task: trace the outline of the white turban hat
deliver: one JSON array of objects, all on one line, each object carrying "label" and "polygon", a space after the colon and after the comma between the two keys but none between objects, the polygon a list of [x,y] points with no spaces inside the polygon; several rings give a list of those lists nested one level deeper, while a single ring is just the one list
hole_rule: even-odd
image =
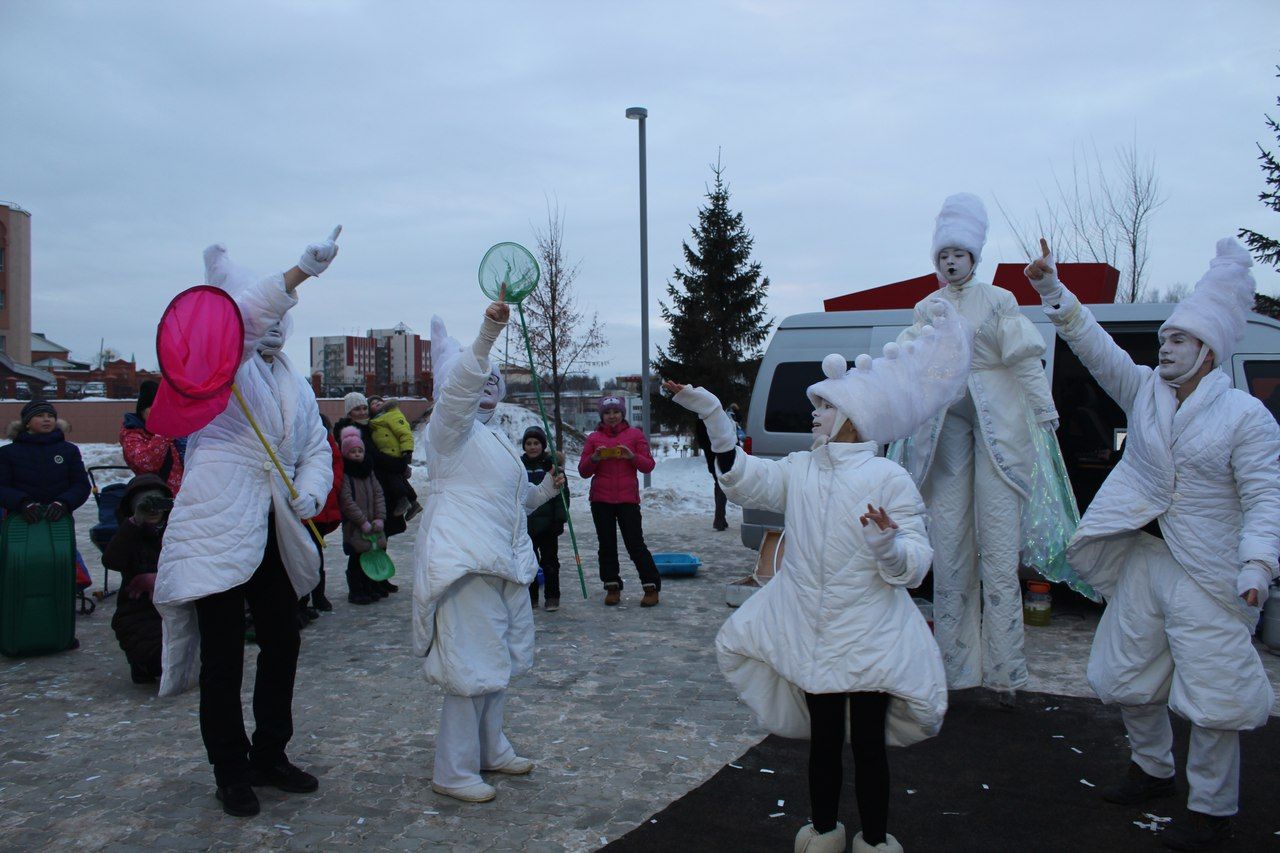
[{"label": "white turban hat", "polygon": [[1160,327],[1161,332],[1171,328],[1182,330],[1198,338],[1213,351],[1216,366],[1228,365],[1245,331],[1247,316],[1254,305],[1255,281],[1249,270],[1253,263],[1252,257],[1233,237],[1219,239],[1216,245],[1216,254],[1204,276],[1198,281],[1191,295],[1176,305],[1170,316]]},{"label": "white turban hat", "polygon": [[816,405],[819,398],[828,402],[853,423],[862,439],[884,444],[908,437],[963,394],[970,367],[973,330],[949,301],[939,296],[929,304],[932,325],[925,325],[916,339],[901,345],[893,342],[885,344],[883,357],[874,359],[866,354],[859,355],[852,370],[840,354],[830,354],[823,361],[825,379],[807,388],[808,399]]},{"label": "white turban hat", "polygon": [[[250,286],[262,280],[262,276],[230,260],[225,244],[218,243],[205,248],[203,255],[205,267],[205,283],[219,288],[237,300]],[[283,338],[287,341],[291,336],[293,329],[293,321],[290,313],[286,313],[280,323]],[[257,340],[247,343],[256,344]]]},{"label": "white turban hat", "polygon": [[988,217],[984,204],[977,196],[967,193],[959,193],[946,198],[936,220],[932,244],[931,265],[936,268],[939,254],[944,248],[953,247],[966,250],[972,255],[974,268],[978,266],[988,233]]},{"label": "white turban hat", "polygon": [[[431,330],[430,348],[432,372],[436,389],[441,387],[456,363],[458,358],[463,352],[463,345],[448,333],[443,320],[437,315],[433,315],[430,326]],[[505,380],[495,367],[492,372],[498,379],[497,400],[504,399],[506,394]]]}]

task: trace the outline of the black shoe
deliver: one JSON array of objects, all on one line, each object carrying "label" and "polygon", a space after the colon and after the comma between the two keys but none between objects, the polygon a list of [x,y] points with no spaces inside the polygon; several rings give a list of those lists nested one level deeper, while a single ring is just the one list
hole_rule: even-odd
[{"label": "black shoe", "polygon": [[394,593],[399,591],[399,586],[388,580],[385,580],[378,582],[380,589],[387,593]]},{"label": "black shoe", "polygon": [[1119,783],[1102,789],[1100,796],[1107,802],[1125,805],[1135,805],[1148,801],[1173,796],[1177,793],[1174,778],[1162,779],[1146,774],[1136,763],[1131,763],[1124,779]]},{"label": "black shoe", "polygon": [[257,815],[260,811],[260,803],[251,786],[247,783],[238,783],[230,785],[217,787],[216,797],[222,804],[224,812],[229,815],[239,817],[245,817]]},{"label": "black shoe", "polygon": [[410,521],[423,511],[421,504],[415,501],[407,512],[405,513],[404,518],[406,522]]},{"label": "black shoe", "polygon": [[319,610],[313,606],[308,606],[303,608],[303,612],[308,621],[313,621],[319,618]]},{"label": "black shoe", "polygon": [[1200,851],[1218,849],[1233,838],[1230,817],[1212,816],[1188,810],[1188,818],[1176,820],[1160,834],[1161,843],[1168,848],[1184,851]]},{"label": "black shoe", "polygon": [[313,592],[311,598],[313,607],[318,611],[325,612],[332,612],[333,606],[329,599],[322,593],[317,593]]},{"label": "black shoe", "polygon": [[71,641],[66,650],[76,650],[80,648],[80,641],[76,638],[73,637],[72,641]]},{"label": "black shoe", "polygon": [[292,793],[309,793],[318,790],[318,778],[300,769],[285,759],[280,763],[269,768],[253,768],[250,783],[254,786],[266,786]]},{"label": "black shoe", "polygon": [[147,684],[154,683],[157,679],[149,667],[136,664],[130,664],[131,674],[131,679],[134,684]]},{"label": "black shoe", "polygon": [[727,521],[721,520],[716,520],[713,524],[713,529],[716,531],[723,531],[728,529],[728,525]]}]

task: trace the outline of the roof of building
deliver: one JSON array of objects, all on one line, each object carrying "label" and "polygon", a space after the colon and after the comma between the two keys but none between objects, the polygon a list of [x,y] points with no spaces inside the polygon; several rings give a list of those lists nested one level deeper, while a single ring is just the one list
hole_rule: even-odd
[{"label": "roof of building", "polygon": [[50,384],[56,381],[53,374],[45,370],[30,365],[22,364],[13,360],[8,354],[0,351],[0,365],[15,374],[21,375],[45,384]]},{"label": "roof of building", "polygon": [[31,332],[31,350],[34,352],[63,352],[69,354],[70,348],[56,343],[50,340],[41,333]]}]

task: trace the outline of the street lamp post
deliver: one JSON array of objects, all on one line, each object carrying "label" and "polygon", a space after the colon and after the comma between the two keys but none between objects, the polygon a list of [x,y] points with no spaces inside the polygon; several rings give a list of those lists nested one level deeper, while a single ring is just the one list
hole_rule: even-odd
[{"label": "street lamp post", "polygon": [[[647,441],[651,438],[650,406],[649,329],[647,221],[646,120],[649,111],[643,107],[628,107],[625,118],[638,120],[639,142],[639,192],[640,238],[641,304],[642,361],[641,366],[642,428]],[[643,476],[644,487],[649,488],[652,476],[647,471]]]}]

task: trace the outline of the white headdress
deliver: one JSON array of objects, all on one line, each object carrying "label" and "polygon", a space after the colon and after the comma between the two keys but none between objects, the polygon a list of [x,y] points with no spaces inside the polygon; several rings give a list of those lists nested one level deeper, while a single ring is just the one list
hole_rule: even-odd
[{"label": "white headdress", "polygon": [[1253,263],[1252,257],[1234,238],[1226,237],[1217,241],[1215,258],[1210,262],[1208,270],[1198,282],[1190,296],[1178,303],[1160,329],[1176,328],[1194,335],[1213,351],[1216,365],[1228,365],[1244,333],[1248,315],[1254,304],[1255,281],[1249,270]]},{"label": "white headdress", "polygon": [[[228,256],[226,246],[219,243],[205,248],[203,255],[205,267],[205,283],[222,289],[236,299],[252,285],[262,280],[263,277],[232,261]],[[286,313],[280,324],[284,340],[288,340],[293,330],[293,322],[290,314]]]},{"label": "white headdress", "polygon": [[901,345],[893,342],[885,344],[883,357],[874,359],[866,354],[859,355],[852,370],[840,354],[830,354],[823,361],[825,379],[807,388],[808,397],[816,406],[818,398],[827,401],[854,424],[861,438],[883,444],[908,437],[940,411],[962,396],[970,368],[973,330],[948,300],[937,296],[929,308],[933,323],[924,326],[916,339]]},{"label": "white headdress", "polygon": [[[430,326],[431,330],[430,350],[431,354],[431,367],[436,387],[440,387],[447,378],[458,358],[463,352],[463,345],[455,338],[448,334],[443,320],[437,315],[433,315]],[[499,371],[495,367],[492,371],[497,378],[499,385],[497,395],[498,400],[505,398],[506,389],[505,382]]]},{"label": "white headdress", "polygon": [[950,247],[964,249],[972,255],[974,268],[978,266],[988,233],[988,217],[983,203],[977,196],[967,193],[958,193],[946,198],[936,219],[930,260],[931,266],[936,267],[939,253],[945,248]]}]

